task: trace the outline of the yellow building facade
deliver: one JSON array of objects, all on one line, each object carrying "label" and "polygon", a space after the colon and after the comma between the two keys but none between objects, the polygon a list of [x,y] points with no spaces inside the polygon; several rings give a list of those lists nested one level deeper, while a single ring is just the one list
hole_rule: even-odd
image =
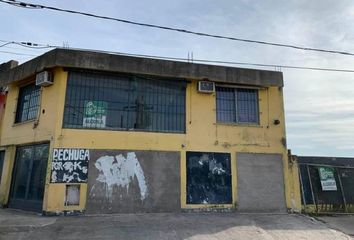
[{"label": "yellow building facade", "polygon": [[[7,87],[6,106],[1,124],[0,147],[4,154],[0,188],[0,205],[55,214],[78,212],[100,213],[129,212],[154,212],[177,211],[189,209],[224,209],[249,212],[256,211],[298,211],[301,207],[298,174],[298,168],[287,155],[282,83],[272,83],[272,77],[277,78],[280,73],[274,71],[269,77],[267,71],[242,69],[184,63],[144,59],[127,59],[121,56],[116,63],[111,55],[57,49],[52,52],[0,74],[2,85]],[[68,114],[73,107],[68,105],[68,98],[85,100],[85,107],[80,111],[88,112],[87,103],[88,99],[80,98],[80,90],[69,84],[70,75],[75,76],[73,72],[94,74],[80,80],[82,87],[85,79],[122,73],[149,79],[165,77],[166,87],[160,91],[169,88],[169,79],[183,79],[183,102],[181,132],[155,131],[151,122],[163,119],[166,129],[172,125],[173,106],[154,118],[150,106],[150,115],[139,115],[138,104],[132,105],[133,110],[122,107],[124,114],[128,111],[133,112],[136,126],[122,129],[107,128],[112,117],[112,126],[130,124],[116,118],[117,114],[111,116],[109,112],[119,108],[110,108],[115,102],[104,103],[95,100],[93,104],[103,104],[100,120],[104,114],[104,127],[94,127],[85,124],[78,128],[65,122],[82,123],[82,112],[78,111],[74,117]],[[218,101],[226,102],[221,97],[217,101],[217,93],[226,88],[236,94],[239,89],[256,93],[257,119],[248,123],[222,121],[229,115],[222,115]],[[39,87],[38,105],[34,118],[18,122],[19,112],[21,88],[36,81],[36,75],[45,70],[52,76],[53,84]],[[216,90],[209,93],[202,92],[199,85],[201,80],[215,84]],[[138,120],[141,116],[149,121],[149,130],[132,129],[146,120]],[[65,171],[73,172],[76,163],[81,173],[70,176]],[[55,52],[56,56],[55,65],[50,62]],[[42,67],[32,71],[34,63]],[[241,92],[233,101],[241,101]],[[76,153],[78,162],[70,161]],[[176,100],[166,97],[168,104]],[[33,113],[29,107],[26,118]],[[235,109],[243,112],[237,103]],[[37,170],[40,161],[43,169]],[[91,89],[101,89],[92,85]],[[110,168],[105,166],[110,161]],[[180,119],[176,112],[176,119]]]}]

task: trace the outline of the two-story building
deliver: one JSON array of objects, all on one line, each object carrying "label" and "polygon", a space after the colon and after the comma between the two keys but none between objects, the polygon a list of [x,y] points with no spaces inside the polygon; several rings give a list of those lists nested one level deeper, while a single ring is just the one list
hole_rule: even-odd
[{"label": "two-story building", "polygon": [[172,212],[190,209],[228,209],[246,212],[264,211],[281,212],[301,209],[297,166],[290,161],[287,155],[283,99],[283,77],[281,72],[239,68],[109,54],[105,53],[63,49],[55,49],[18,66],[12,66],[0,72],[0,83],[5,89],[3,93],[5,101],[0,132],[0,205],[51,214],[78,212],[101,213]]}]

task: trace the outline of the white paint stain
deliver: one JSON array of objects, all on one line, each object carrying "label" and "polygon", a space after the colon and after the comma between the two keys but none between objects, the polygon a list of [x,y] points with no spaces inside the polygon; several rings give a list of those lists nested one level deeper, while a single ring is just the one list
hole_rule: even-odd
[{"label": "white paint stain", "polygon": [[101,182],[106,184],[106,197],[112,202],[113,186],[125,187],[129,191],[129,184],[134,180],[134,176],[137,177],[140,193],[141,200],[144,200],[147,196],[148,192],[144,174],[140,164],[134,152],[129,152],[126,158],[121,154],[115,156],[102,156],[96,161],[95,166],[100,172],[98,178],[97,176],[97,181]]},{"label": "white paint stain", "polygon": [[55,183],[57,180],[57,172],[55,171],[53,171],[51,177],[51,182]]}]

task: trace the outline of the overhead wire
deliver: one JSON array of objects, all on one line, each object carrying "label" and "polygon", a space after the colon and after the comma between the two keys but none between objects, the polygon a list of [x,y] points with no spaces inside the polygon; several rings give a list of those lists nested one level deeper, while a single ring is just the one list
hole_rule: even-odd
[{"label": "overhead wire", "polygon": [[14,52],[8,51],[0,51],[2,53],[11,54],[15,55],[28,56],[36,56],[38,55],[23,53]]},{"label": "overhead wire", "polygon": [[[277,69],[282,68],[288,69],[309,70],[320,71],[339,72],[354,73],[354,69],[343,69],[331,68],[313,67],[299,66],[287,65],[271,64],[253,63],[247,62],[225,61],[220,60],[200,59],[193,59],[191,62],[191,59],[178,57],[172,57],[156,55],[140,54],[131,53],[115,51],[99,50],[90,49],[84,48],[76,48],[72,47],[64,48],[60,46],[27,42],[23,42],[9,41],[0,39],[0,42],[5,42],[13,44],[18,44],[25,43],[29,45],[38,46],[45,46],[45,48],[53,48],[74,50],[83,51],[89,51],[101,53],[120,55],[136,57],[142,57],[156,59],[167,60],[180,61],[190,63],[200,63],[219,64],[247,66],[262,67],[273,68]],[[13,54],[18,54],[17,52]],[[36,54],[32,56],[37,56]]]},{"label": "overhead wire", "polygon": [[213,34],[185,29],[153,24],[135,21],[119,18],[112,17],[101,15],[85,12],[62,8],[31,3],[14,0],[0,0],[0,2],[12,5],[13,6],[25,8],[30,9],[45,9],[62,12],[82,15],[84,16],[108,20],[145,27],[160,29],[170,31],[174,31],[186,34],[190,34],[195,35],[206,37],[236,41],[258,44],[289,48],[300,50],[309,51],[313,51],[327,53],[338,54],[345,55],[354,56],[354,53],[345,51],[333,50],[324,49],[311,47],[298,46],[296,45],[279,43],[266,41],[248,39],[228,36]]},{"label": "overhead wire", "polygon": [[1,45],[0,46],[1,47],[7,46],[8,45],[13,43],[9,42],[6,42],[8,43],[5,43]]},{"label": "overhead wire", "polygon": [[41,44],[29,42],[22,42],[12,41],[0,40],[1,42],[5,42],[4,44],[0,45],[0,47],[4,47],[8,45],[14,44],[15,45],[20,45],[18,46],[34,49],[39,49],[54,48],[58,46],[54,46]]}]

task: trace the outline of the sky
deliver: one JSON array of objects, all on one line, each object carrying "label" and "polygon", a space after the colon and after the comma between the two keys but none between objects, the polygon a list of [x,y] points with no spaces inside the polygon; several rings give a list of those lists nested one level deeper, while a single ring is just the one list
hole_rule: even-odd
[{"label": "sky", "polygon": [[[354,2],[350,0],[335,1],[331,0],[290,0],[286,1],[264,0],[222,0],[218,1],[208,0],[181,0],[177,1],[155,0],[147,1],[101,0],[62,0],[58,1],[28,0],[28,2],[88,12],[107,16],[216,34],[265,41],[342,51],[354,52]],[[29,10],[0,3],[0,40],[35,42],[45,44],[113,51],[186,58],[192,51],[194,59],[203,59],[326,68],[354,69],[354,56],[349,56],[290,49],[195,36],[186,34],[141,27],[126,24],[45,10]],[[347,73],[282,69],[284,80],[284,93],[287,139],[288,148],[297,155],[354,157],[354,73]],[[4,52],[12,52],[39,56],[43,51],[23,48],[14,44],[0,48],[0,63],[13,59],[22,62],[29,60],[35,56],[9,54]],[[264,68],[272,71],[276,68]]]}]

